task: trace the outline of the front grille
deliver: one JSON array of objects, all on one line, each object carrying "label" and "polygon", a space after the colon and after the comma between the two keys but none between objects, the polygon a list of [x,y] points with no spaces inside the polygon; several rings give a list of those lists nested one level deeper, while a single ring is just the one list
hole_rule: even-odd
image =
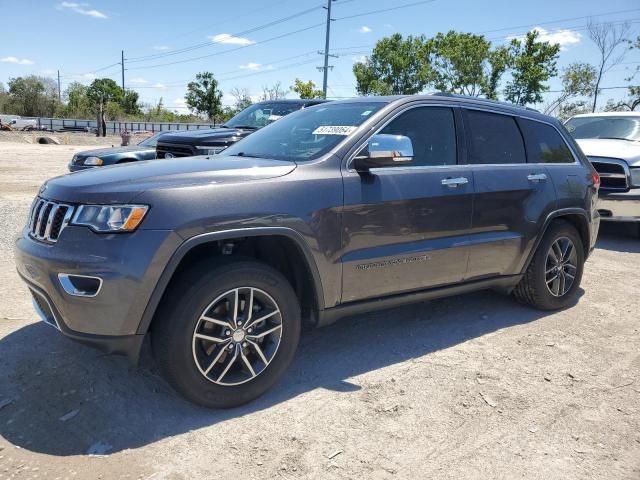
[{"label": "front grille", "polygon": [[34,203],[30,213],[28,228],[30,237],[38,240],[50,243],[55,243],[58,239],[63,229],[67,226],[71,219],[73,212],[73,206],[38,198]]},{"label": "front grille", "polygon": [[629,178],[628,167],[624,161],[615,159],[607,159],[599,157],[589,157],[590,161],[600,176],[601,180],[601,184],[600,188],[604,190],[619,191],[625,191],[629,189]]},{"label": "front grille", "polygon": [[165,158],[165,155],[168,153],[176,157],[184,157],[197,155],[191,147],[187,145],[163,144],[159,143],[156,148],[156,157],[160,159]]}]

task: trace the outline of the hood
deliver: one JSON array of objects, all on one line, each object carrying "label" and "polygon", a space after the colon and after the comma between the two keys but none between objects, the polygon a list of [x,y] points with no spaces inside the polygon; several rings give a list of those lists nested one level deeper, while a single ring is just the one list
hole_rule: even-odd
[{"label": "hood", "polygon": [[113,155],[125,153],[130,152],[137,152],[151,150],[156,150],[152,147],[141,145],[130,145],[132,146],[120,147],[113,147],[82,151],[75,154],[76,156],[81,157],[95,156],[103,158],[109,155]]},{"label": "hood", "polygon": [[625,161],[631,166],[640,166],[640,142],[629,141],[625,140],[607,139],[576,139],[576,141],[587,157],[602,157],[619,159]]},{"label": "hood", "polygon": [[286,175],[296,169],[296,164],[292,162],[231,156],[199,156],[175,160],[158,160],[137,162],[81,171],[54,178],[45,183],[39,193],[42,197],[63,202],[76,203],[93,203],[104,204],[127,203],[146,190],[235,183],[267,179]]},{"label": "hood", "polygon": [[215,128],[213,129],[203,129],[163,134],[157,142],[161,144],[167,143],[196,145],[217,145],[229,143],[233,143],[255,131],[232,128]]}]

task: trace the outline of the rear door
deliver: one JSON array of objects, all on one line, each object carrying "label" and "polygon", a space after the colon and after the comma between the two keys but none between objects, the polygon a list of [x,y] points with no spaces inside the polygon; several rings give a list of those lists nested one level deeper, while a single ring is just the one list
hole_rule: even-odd
[{"label": "rear door", "polygon": [[519,273],[525,256],[538,234],[540,217],[555,208],[555,190],[544,163],[527,163],[527,157],[523,136],[514,116],[499,112],[465,109],[465,130],[468,148],[468,159],[473,173],[476,191],[472,224],[473,242],[469,250],[469,266],[466,278],[470,280]]},{"label": "rear door", "polygon": [[360,174],[347,167],[344,172],[343,250],[343,302],[351,301],[460,282],[465,275],[467,263],[467,249],[464,242],[471,226],[473,191],[473,180],[469,167],[458,163],[460,150],[455,130],[462,126],[457,123],[454,108],[424,105],[411,107],[399,114],[377,133],[401,135],[411,138],[415,159],[408,165],[373,169],[368,173]]}]

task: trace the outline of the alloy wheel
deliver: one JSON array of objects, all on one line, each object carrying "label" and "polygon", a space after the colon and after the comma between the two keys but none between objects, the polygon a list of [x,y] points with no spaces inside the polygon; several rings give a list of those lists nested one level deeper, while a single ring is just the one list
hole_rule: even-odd
[{"label": "alloy wheel", "polygon": [[263,290],[251,287],[239,287],[228,291],[219,296],[204,309],[199,318],[194,331],[192,340],[193,358],[201,374],[208,380],[218,385],[227,386],[239,385],[252,380],[263,372],[275,357],[282,339],[282,314],[275,300]]},{"label": "alloy wheel", "polygon": [[578,269],[578,258],[576,249],[574,244],[568,237],[559,237],[551,246],[547,254],[545,266],[545,281],[548,289],[551,294],[556,297],[562,297],[570,290],[575,280]]}]

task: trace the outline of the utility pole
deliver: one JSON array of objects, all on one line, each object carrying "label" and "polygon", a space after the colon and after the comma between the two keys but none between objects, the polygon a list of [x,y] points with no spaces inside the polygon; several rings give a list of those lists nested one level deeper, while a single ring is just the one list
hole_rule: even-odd
[{"label": "utility pole", "polygon": [[124,52],[122,49],[121,54],[121,63],[122,81],[122,86],[123,92],[125,89],[125,75],[124,70],[125,72],[124,63]]},{"label": "utility pole", "polygon": [[328,81],[328,70],[333,67],[328,64],[329,60],[329,56],[334,56],[329,54],[330,42],[330,25],[332,20],[331,15],[331,7],[333,0],[327,0],[327,6],[322,8],[324,8],[327,10],[326,31],[325,45],[324,56],[324,66],[319,68],[319,69],[323,70],[323,95],[326,100],[327,95]]},{"label": "utility pole", "polygon": [[57,74],[57,78],[58,92],[59,102],[61,102],[61,90],[60,77],[60,73],[58,69]]}]

